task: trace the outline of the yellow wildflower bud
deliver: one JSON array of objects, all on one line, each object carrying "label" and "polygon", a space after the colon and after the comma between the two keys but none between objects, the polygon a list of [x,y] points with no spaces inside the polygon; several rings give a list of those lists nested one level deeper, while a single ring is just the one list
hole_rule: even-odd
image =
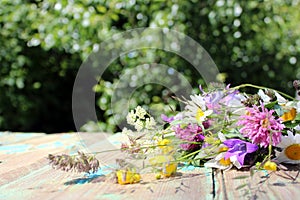
[{"label": "yellow wildflower bud", "polygon": [[263,168],[267,170],[276,171],[277,170],[277,166],[275,162],[269,161],[268,161],[264,164]]},{"label": "yellow wildflower bud", "polygon": [[177,169],[177,163],[172,163],[164,165],[162,171],[161,170],[161,175],[165,177],[169,177],[174,174],[176,173]]},{"label": "yellow wildflower bud", "polygon": [[161,179],[161,174],[155,174],[155,178],[157,179]]},{"label": "yellow wildflower bud", "polygon": [[116,173],[117,179],[119,184],[123,185],[127,184],[131,184],[140,182],[141,177],[139,173],[136,173],[129,170],[118,170]]}]

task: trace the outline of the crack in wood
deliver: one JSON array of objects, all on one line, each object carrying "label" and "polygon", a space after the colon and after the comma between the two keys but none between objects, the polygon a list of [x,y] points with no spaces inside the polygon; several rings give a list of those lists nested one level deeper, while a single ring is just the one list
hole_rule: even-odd
[{"label": "crack in wood", "polygon": [[216,170],[212,169],[212,191],[213,199],[215,199],[216,195],[216,189],[215,180],[216,182],[215,177],[215,173],[214,175],[215,171]]},{"label": "crack in wood", "polygon": [[227,200],[228,200],[228,197],[225,183],[224,173],[221,169],[221,174],[222,180],[221,178],[222,182],[222,186],[223,190],[222,192],[224,192],[224,199]]}]

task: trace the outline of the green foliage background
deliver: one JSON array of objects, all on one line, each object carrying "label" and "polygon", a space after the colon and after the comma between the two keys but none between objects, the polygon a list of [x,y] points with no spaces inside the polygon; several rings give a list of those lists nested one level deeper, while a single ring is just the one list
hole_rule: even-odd
[{"label": "green foliage background", "polygon": [[[131,29],[141,27],[164,27],[184,33],[194,39],[205,48],[215,62],[225,82],[234,85],[249,83],[272,87],[293,95],[292,81],[300,78],[299,58],[300,48],[300,0],[270,1],[215,0],[211,1],[195,0],[188,1],[174,0],[130,0],[126,1],[116,0],[86,0],[82,1],[62,0],[58,1],[50,0],[22,0],[0,0],[0,130],[58,132],[75,130],[72,117],[71,101],[72,87],[77,71],[81,64],[93,50],[97,50],[99,44],[113,35]],[[117,131],[109,105],[114,86],[123,70],[145,63],[155,62],[173,67],[185,75],[195,88],[202,82],[200,75],[194,75],[192,67],[185,61],[174,54],[158,50],[140,50],[123,55],[110,66],[95,87],[98,117],[101,130],[108,131]],[[177,104],[172,98],[169,90],[158,85],[148,85],[135,92],[131,104],[134,108],[138,103],[153,111],[166,112],[170,111],[169,105],[175,109]],[[85,126],[85,130],[95,130],[100,128],[90,123]]]}]

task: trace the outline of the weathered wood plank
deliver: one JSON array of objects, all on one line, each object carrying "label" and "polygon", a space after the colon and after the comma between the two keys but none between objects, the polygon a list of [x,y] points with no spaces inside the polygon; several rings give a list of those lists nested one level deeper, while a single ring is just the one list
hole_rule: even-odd
[{"label": "weathered wood plank", "polygon": [[[208,183],[211,183],[211,173],[202,169],[190,172],[167,179],[159,180],[154,180],[154,174],[149,174],[145,176],[140,184],[126,185],[120,185],[107,181],[101,180],[101,178],[95,179],[90,183],[83,183],[84,181],[79,182],[79,179],[83,180],[81,176],[71,175],[58,171],[53,170],[47,166],[45,166],[15,181],[0,187],[0,192],[5,199],[66,199],[79,199],[77,198],[86,199],[144,199],[142,198],[153,199],[212,199],[212,189]],[[19,194],[15,192],[20,191]]]},{"label": "weathered wood plank", "polygon": [[[296,180],[293,180],[281,171],[271,173],[267,171],[258,171],[254,173],[253,177],[250,177],[250,172],[245,171],[229,170],[231,171],[221,172],[216,175],[216,182],[220,187],[220,192],[217,193],[216,199],[256,199],[280,199],[284,200],[288,199],[292,199],[293,197],[300,196],[300,179],[298,176]],[[298,171],[292,170],[287,172],[289,176],[296,177]]]},{"label": "weathered wood plank", "polygon": [[[265,171],[263,172],[257,172],[251,180],[250,178],[252,195],[256,197],[258,198],[256,199],[282,199],[282,200],[298,198],[300,195],[300,179],[299,175],[295,180],[293,180],[281,171],[270,173],[269,173]],[[289,170],[287,173],[289,176],[296,177],[298,171],[294,170]]]},{"label": "weathered wood plank", "polygon": [[[46,158],[49,152],[54,153],[69,152],[78,145],[78,137],[73,134],[66,134],[62,135],[58,134],[50,135],[43,135],[42,137],[38,137],[34,134],[32,138],[29,137],[25,140],[18,140],[19,137],[24,138],[19,134],[15,134],[15,138],[9,136],[6,140],[10,145],[0,146],[0,158],[1,162],[0,166],[0,185],[4,184],[27,174],[30,172],[48,164]],[[19,141],[14,144],[13,145],[10,141]]]},{"label": "weathered wood plank", "polygon": [[[47,135],[43,134],[39,135],[34,134],[25,137],[20,134],[10,134],[5,140],[5,145],[0,146],[0,185],[0,199],[144,199],[244,199],[247,197],[255,197],[258,199],[286,199],[300,195],[299,184],[299,177],[294,181],[284,178],[282,173],[281,176],[273,174],[264,183],[260,183],[268,173],[264,172],[257,172],[252,179],[249,176],[249,172],[245,172],[233,170],[225,172],[203,168],[184,167],[178,171],[177,176],[166,179],[156,180],[154,174],[142,174],[142,180],[140,184],[126,185],[119,185],[104,179],[104,175],[116,169],[111,168],[115,165],[115,159],[124,156],[120,151],[110,151],[103,153],[97,155],[101,162],[112,167],[110,168],[104,167],[95,174],[89,175],[85,177],[81,174],[68,173],[52,169],[48,164],[47,157],[48,153],[74,153],[78,150],[89,152],[119,149],[121,137],[120,135],[95,134],[82,133],[78,134],[59,134]],[[288,173],[295,177],[299,171],[295,170]],[[1,134],[2,142],[5,137]]]},{"label": "weathered wood plank", "polygon": [[[62,152],[67,149],[61,148],[73,142],[73,140],[64,141],[62,136],[48,136],[44,138],[28,140],[26,143],[32,145],[29,150],[27,149],[23,152],[16,152],[12,154],[2,151],[0,155],[7,159],[1,164],[9,166],[11,170],[2,171],[1,177],[5,180],[0,188],[1,199],[64,199],[72,198],[73,199],[81,198],[88,199],[125,199],[123,198],[138,199],[148,197],[152,199],[180,199],[184,198],[193,199],[212,199],[213,193],[211,170],[203,169],[195,169],[191,170],[183,169],[180,175],[168,179],[154,180],[155,175],[151,174],[143,176],[142,182],[138,184],[122,186],[108,181],[104,181],[100,175],[95,179],[89,178],[83,179],[81,175],[71,174],[54,170],[50,167],[46,165],[45,156],[49,153]],[[87,134],[80,138],[87,144],[87,151],[96,150],[104,150],[118,147],[116,136],[107,139],[106,135],[89,135]],[[114,151],[99,155],[100,159],[106,163],[114,163],[115,159],[120,157],[120,154]],[[58,140],[64,144],[60,147],[56,147],[50,144]],[[48,144],[37,150],[36,147],[43,144]],[[22,165],[16,166],[17,160],[21,161]]]},{"label": "weathered wood plank", "polygon": [[41,137],[45,135],[44,133],[20,133],[4,132],[0,132],[0,144],[1,146],[5,145],[12,144],[22,141],[23,141],[34,138],[35,137]]}]

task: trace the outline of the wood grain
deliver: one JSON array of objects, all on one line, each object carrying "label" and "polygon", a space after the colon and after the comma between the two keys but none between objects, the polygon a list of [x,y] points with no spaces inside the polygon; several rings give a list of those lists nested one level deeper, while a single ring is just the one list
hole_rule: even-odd
[{"label": "wood grain", "polygon": [[[219,186],[219,191],[217,192],[216,199],[220,199],[224,200],[231,199],[263,199],[261,200],[270,199],[294,199],[294,197],[300,196],[300,180],[299,176],[297,177],[298,172],[295,167],[290,167],[295,170],[291,170],[287,172],[280,171],[276,172],[272,172],[264,170],[260,171],[256,171],[252,177],[249,171],[244,171],[232,170],[223,172],[219,171],[216,175],[215,183]],[[297,178],[294,180],[290,177]]]},{"label": "wood grain", "polygon": [[113,150],[119,148],[122,139],[120,135],[110,135],[103,133],[82,133],[54,134],[48,135],[44,134],[8,133],[0,133],[1,144],[0,149],[0,189],[0,199],[118,199],[226,199],[245,199],[249,198],[264,199],[287,199],[300,196],[299,177],[294,180],[290,177],[296,177],[300,169],[296,168],[285,173],[283,171],[270,174],[266,171],[259,171],[251,178],[248,171],[242,171],[232,170],[224,172],[210,169],[189,167],[184,166],[178,170],[176,176],[165,179],[155,180],[155,175],[150,173],[146,174],[142,174],[142,179],[139,184],[125,185],[119,185],[114,183],[114,179],[108,179],[105,175],[114,170],[115,159],[124,156],[120,151],[109,151],[105,153],[101,153],[97,156],[101,163],[112,167],[103,167],[95,174],[85,175],[81,174],[69,173],[53,169],[49,166],[46,158],[49,153],[55,154],[62,153],[76,153],[78,150],[88,152],[108,150]]}]

